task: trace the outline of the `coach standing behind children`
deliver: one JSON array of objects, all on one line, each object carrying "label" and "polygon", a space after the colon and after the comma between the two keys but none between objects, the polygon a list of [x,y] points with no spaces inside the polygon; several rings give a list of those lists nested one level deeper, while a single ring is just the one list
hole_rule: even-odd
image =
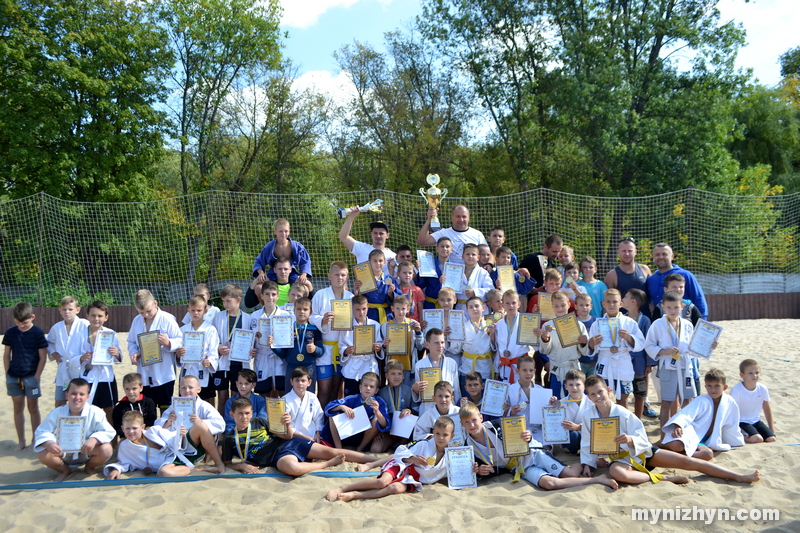
[{"label": "coach standing behind children", "polygon": [[428,210],[426,223],[421,228],[417,238],[417,245],[431,247],[435,246],[441,237],[448,237],[452,242],[452,249],[449,261],[456,264],[464,264],[462,257],[464,245],[470,243],[478,245],[488,243],[482,232],[469,226],[470,217],[468,208],[463,205],[457,205],[453,210],[451,216],[452,227],[439,230],[431,234],[430,229],[431,220],[438,214],[438,209],[430,207]]}]

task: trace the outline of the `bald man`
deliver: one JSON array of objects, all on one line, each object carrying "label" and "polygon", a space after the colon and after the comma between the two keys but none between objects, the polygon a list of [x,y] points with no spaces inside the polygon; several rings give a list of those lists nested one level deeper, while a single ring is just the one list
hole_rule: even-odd
[{"label": "bald man", "polygon": [[[619,241],[618,250],[618,255],[620,262],[618,266],[608,272],[605,276],[604,281],[609,289],[613,288],[618,289],[623,296],[631,289],[634,288],[648,292],[647,285],[647,279],[651,274],[649,267],[635,261],[637,253],[637,248],[635,240],[631,237],[626,237]],[[649,304],[640,309],[646,316],[650,316]]]},{"label": "bald man", "polygon": [[452,263],[463,264],[462,253],[465,244],[488,244],[486,239],[481,232],[469,226],[470,217],[468,208],[463,205],[457,205],[453,210],[451,216],[451,227],[442,229],[431,234],[430,229],[431,220],[438,214],[438,210],[429,206],[426,222],[418,233],[417,246],[434,247],[440,238],[447,237],[452,241],[453,247],[449,260]]},{"label": "bald man", "polygon": [[653,249],[653,261],[657,270],[647,279],[647,286],[649,295],[654,306],[658,305],[661,301],[664,293],[664,279],[668,274],[675,273],[681,274],[685,279],[684,298],[690,300],[699,310],[703,319],[707,320],[708,314],[708,307],[702,288],[692,273],[673,264],[674,254],[670,245],[666,243],[657,243]]}]

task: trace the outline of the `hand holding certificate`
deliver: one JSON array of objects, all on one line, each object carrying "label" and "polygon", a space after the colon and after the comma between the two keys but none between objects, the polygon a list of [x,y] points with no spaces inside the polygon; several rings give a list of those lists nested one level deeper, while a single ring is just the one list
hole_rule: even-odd
[{"label": "hand holding certificate", "polygon": [[196,397],[178,397],[172,396],[172,410],[181,421],[181,424],[188,430],[194,425],[190,418],[191,416],[196,414]]},{"label": "hand holding certificate", "polygon": [[418,368],[420,380],[427,382],[427,386],[424,390],[420,392],[420,397],[423,402],[433,401],[434,392],[434,388],[437,383],[442,380],[442,375],[441,368],[437,367],[430,368]]},{"label": "hand holding certificate", "polygon": [[615,455],[619,453],[619,444],[613,440],[620,434],[619,427],[620,420],[618,416],[617,417],[591,418],[591,434],[590,453],[598,455]]},{"label": "hand holding certificate", "polygon": [[602,341],[597,347],[601,349],[610,349],[616,346],[616,332],[614,329],[614,324],[618,320],[615,318],[602,317],[597,319],[598,329],[600,335],[602,335]]},{"label": "hand holding certificate", "polygon": [[413,432],[413,430],[419,417],[412,414],[409,414],[402,418],[400,418],[401,411],[393,411],[392,423],[390,431],[390,435],[396,436],[402,438],[410,438]]},{"label": "hand holding certificate", "polygon": [[569,314],[553,319],[553,322],[562,347],[566,347],[579,344],[578,340],[581,335],[579,324],[575,314],[570,312]]},{"label": "hand holding certificate", "polygon": [[510,384],[493,380],[486,380],[484,393],[480,411],[482,414],[486,414],[494,416],[503,416],[505,413],[505,404],[507,392]]},{"label": "hand holding certificate", "polygon": [[496,267],[497,274],[501,284],[500,290],[504,292],[508,290],[516,290],[515,275],[512,265],[503,265]]},{"label": "hand holding certificate", "polygon": [[566,419],[566,408],[562,407],[542,407],[544,444],[567,444],[570,442],[569,431],[563,427],[563,423]]},{"label": "hand holding certificate", "polygon": [[335,416],[330,419],[335,425],[340,437],[342,440],[366,431],[371,428],[371,425],[364,404],[353,409],[354,416],[352,419],[347,417],[344,413]]},{"label": "hand holding certificate", "polygon": [[461,341],[465,340],[464,321],[464,312],[460,310],[446,311],[447,327],[450,327],[450,334],[448,339],[452,341]]},{"label": "hand holding certificate", "polygon": [[282,436],[288,435],[288,425],[282,423],[281,420],[283,416],[287,411],[285,398],[266,398],[269,432],[275,435]]},{"label": "hand holding certificate", "polygon": [[358,290],[360,294],[363,294],[377,290],[377,285],[369,262],[363,262],[353,266],[353,271],[354,277],[357,281],[361,281],[361,285]]},{"label": "hand holding certificate", "polygon": [[272,348],[292,348],[294,345],[294,334],[293,327],[294,321],[292,316],[274,316],[270,318],[271,324],[271,332],[273,339]]},{"label": "hand holding certificate", "polygon": [[80,416],[69,416],[65,417],[59,417],[57,428],[57,442],[63,453],[79,453],[83,447],[85,440],[85,433],[86,417]]},{"label": "hand holding certificate", "polygon": [[542,315],[539,313],[519,313],[519,325],[517,331],[516,345],[529,345],[538,348],[540,340],[538,336],[534,332],[535,329],[539,329],[541,325]]},{"label": "hand holding certificate", "polygon": [[454,490],[473,487],[477,487],[477,477],[473,470],[474,458],[473,450],[471,446],[465,446],[461,447],[448,447],[445,451],[446,455],[448,484],[449,488]]},{"label": "hand holding certificate", "polygon": [[205,332],[194,331],[183,333],[183,346],[186,350],[181,359],[182,365],[195,364],[203,363],[202,362],[204,358],[203,353],[203,345],[205,336]]},{"label": "hand holding certificate", "polygon": [[368,325],[366,326],[353,326],[353,337],[354,355],[368,355],[374,353],[373,346],[375,339],[375,325]]},{"label": "hand holding certificate", "polygon": [[114,331],[98,331],[93,349],[91,364],[94,365],[111,365],[115,362],[113,356],[109,354],[108,349],[112,347],[115,336]]},{"label": "hand holding certificate", "polygon": [[540,292],[538,295],[537,301],[542,320],[550,320],[555,318],[555,313],[552,306],[552,294],[544,292]]},{"label": "hand holding certificate", "polygon": [[230,361],[249,362],[251,358],[250,352],[253,347],[255,339],[255,331],[246,330],[238,328],[233,331],[230,349]]},{"label": "hand holding certificate", "polygon": [[409,351],[409,329],[408,324],[397,324],[387,323],[386,327],[387,337],[390,341],[386,349],[386,353],[389,355],[408,355]]},{"label": "hand holding certificate", "polygon": [[139,348],[142,366],[148,366],[154,364],[161,363],[162,359],[161,348],[158,342],[159,331],[157,330],[139,334],[137,338],[139,344]]},{"label": "hand holding certificate", "polygon": [[352,314],[352,304],[351,300],[331,300],[331,309],[333,313],[333,319],[331,325],[331,330],[336,331],[348,331],[352,330],[353,317]]},{"label": "hand holding certificate", "polygon": [[445,268],[443,274],[446,278],[444,284],[441,286],[452,288],[457,294],[462,293],[464,269],[464,264],[455,264],[449,262],[445,264]]},{"label": "hand holding certificate", "polygon": [[525,416],[513,416],[511,417],[505,417],[501,419],[503,434],[503,447],[505,457],[515,457],[526,456],[530,454],[529,443],[523,439],[522,433],[527,431],[527,422]]},{"label": "hand holding certificate", "polygon": [[261,346],[268,346],[268,338],[271,334],[271,319],[267,317],[262,317],[258,319],[258,330],[261,335],[257,342]]},{"label": "hand holding certificate", "polygon": [[444,310],[440,309],[422,309],[422,320],[427,322],[425,334],[431,329],[435,328],[437,329],[444,330]]},{"label": "hand holding certificate", "polygon": [[431,252],[419,250],[416,250],[417,258],[420,264],[419,273],[419,277],[438,277],[435,266],[434,260],[434,256]]},{"label": "hand holding certificate", "polygon": [[694,333],[689,345],[689,351],[691,355],[708,360],[713,350],[713,344],[717,342],[722,331],[722,327],[707,321],[700,319],[694,329]]}]

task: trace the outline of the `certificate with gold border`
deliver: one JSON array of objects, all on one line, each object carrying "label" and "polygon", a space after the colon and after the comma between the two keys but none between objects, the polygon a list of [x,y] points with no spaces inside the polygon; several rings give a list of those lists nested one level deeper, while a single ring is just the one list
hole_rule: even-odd
[{"label": "certificate with gold border", "polygon": [[354,278],[362,283],[359,289],[359,293],[363,294],[377,290],[377,285],[369,262],[363,262],[353,266],[353,270]]}]

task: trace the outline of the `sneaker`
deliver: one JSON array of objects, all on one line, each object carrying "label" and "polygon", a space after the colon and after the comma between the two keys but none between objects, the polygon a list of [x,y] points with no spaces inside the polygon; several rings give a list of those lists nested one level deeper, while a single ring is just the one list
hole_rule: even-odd
[{"label": "sneaker", "polygon": [[654,418],[658,417],[657,413],[653,410],[651,406],[647,405],[645,408],[644,413],[643,411],[644,416]]}]

